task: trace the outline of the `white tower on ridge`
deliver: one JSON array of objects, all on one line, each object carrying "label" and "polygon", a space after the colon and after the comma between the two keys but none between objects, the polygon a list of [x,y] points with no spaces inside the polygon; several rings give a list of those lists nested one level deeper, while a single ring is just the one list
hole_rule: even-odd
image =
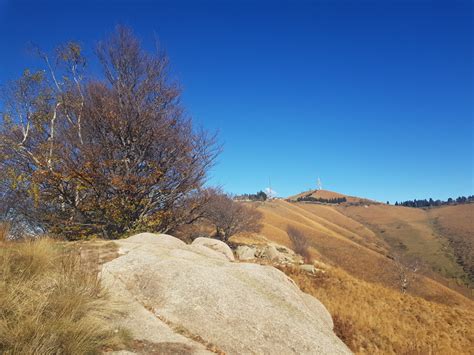
[{"label": "white tower on ridge", "polygon": [[319,177],[318,176],[317,183],[317,188],[318,190],[322,190],[322,183]]}]

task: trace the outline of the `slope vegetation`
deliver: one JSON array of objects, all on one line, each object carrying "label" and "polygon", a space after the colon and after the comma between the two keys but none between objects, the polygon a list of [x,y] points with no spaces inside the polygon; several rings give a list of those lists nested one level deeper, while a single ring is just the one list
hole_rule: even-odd
[{"label": "slope vegetation", "polygon": [[429,215],[432,220],[435,229],[449,244],[453,251],[457,263],[462,266],[465,273],[464,279],[467,279],[468,283],[472,286],[474,285],[474,204],[466,204],[468,205],[446,206],[429,210]]},{"label": "slope vegetation", "polygon": [[[311,256],[322,271],[312,274],[293,266],[277,266],[295,281],[302,290],[318,298],[329,310],[334,320],[336,334],[357,354],[471,354],[474,346],[474,332],[472,325],[474,321],[474,305],[467,288],[459,286],[452,280],[463,280],[466,275],[466,266],[472,266],[472,220],[473,205],[451,206],[427,210],[391,206],[374,203],[345,203],[337,205],[314,203],[300,203],[275,200],[258,205],[264,216],[260,235],[248,235],[239,240],[245,243],[255,244],[270,240],[291,248],[292,244],[287,235],[287,227],[297,228],[308,238]],[[402,267],[415,260],[425,267],[414,273]],[[405,293],[401,291],[401,276],[407,275],[409,283]]]},{"label": "slope vegetation", "polygon": [[397,255],[407,260],[419,260],[425,265],[425,269],[431,276],[441,280],[440,276],[445,279],[451,280],[450,284],[454,287],[456,282],[472,286],[474,280],[471,275],[473,268],[472,250],[473,244],[471,237],[474,230],[471,221],[474,211],[474,204],[447,206],[439,208],[425,209],[383,205],[357,206],[338,206],[338,211],[370,228],[378,237],[389,245],[392,255]]},{"label": "slope vegetation", "polygon": [[318,298],[328,309],[333,317],[337,335],[357,354],[470,354],[474,345],[474,333],[472,327],[474,320],[473,307],[455,307],[427,301],[422,298],[401,293],[378,284],[363,281],[338,268],[332,268],[323,273],[311,275],[294,268],[283,267],[282,270],[295,281],[302,290]]},{"label": "slope vegetation", "polygon": [[430,219],[423,210],[407,209],[379,204],[356,206],[337,206],[303,203],[292,203],[280,200],[264,203],[259,208],[264,215],[262,235],[269,240],[291,247],[286,231],[289,225],[299,229],[309,238],[312,254],[315,258],[340,267],[355,276],[366,281],[380,283],[395,289],[400,288],[400,264],[394,261],[394,253],[400,252],[404,258],[419,258],[427,265],[424,274],[418,273],[414,275],[408,291],[423,298],[449,304],[465,304],[469,301],[463,296],[429,276],[435,271],[444,276],[459,277],[463,272],[462,267],[456,263],[448,243],[430,225]]}]

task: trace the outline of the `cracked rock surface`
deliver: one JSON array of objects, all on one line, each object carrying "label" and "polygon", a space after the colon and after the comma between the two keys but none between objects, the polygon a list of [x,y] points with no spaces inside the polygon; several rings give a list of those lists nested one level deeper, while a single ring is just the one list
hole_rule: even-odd
[{"label": "cracked rock surface", "polygon": [[240,354],[343,354],[351,352],[334,333],[332,319],[325,307],[315,298],[300,291],[293,281],[280,271],[270,266],[233,262],[221,251],[206,246],[205,240],[196,245],[188,245],[170,235],[143,233],[116,242],[120,248],[121,256],[105,264],[101,274],[102,279],[112,293],[127,305],[128,315],[123,318],[122,325],[130,329],[135,339],[152,343],[164,353],[169,345],[169,353],[196,354],[213,353]]}]

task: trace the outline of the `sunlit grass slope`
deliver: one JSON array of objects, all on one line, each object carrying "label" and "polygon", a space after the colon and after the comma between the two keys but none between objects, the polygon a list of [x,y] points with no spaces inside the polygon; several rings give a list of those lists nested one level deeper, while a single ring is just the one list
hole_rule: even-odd
[{"label": "sunlit grass slope", "polygon": [[[287,246],[292,247],[285,230],[290,226],[296,227],[305,233],[309,239],[313,256],[320,260],[340,267],[361,279],[371,282],[377,282],[395,289],[399,287],[399,270],[396,263],[390,258],[393,254],[393,246],[389,243],[392,241],[380,237],[378,230],[345,214],[346,209],[337,209],[333,206],[299,203],[291,203],[279,200],[261,204],[259,208],[264,214],[262,234],[268,239]],[[409,292],[429,300],[452,304],[464,304],[469,301],[465,297],[430,278],[419,275],[417,282],[410,285]],[[385,205],[372,205],[367,208],[361,205],[360,210],[365,211]]]},{"label": "sunlit grass slope", "polygon": [[428,212],[434,227],[437,232],[446,239],[453,251],[455,259],[463,268],[466,274],[465,279],[474,288],[474,204],[463,204],[465,205],[447,206],[429,210]]},{"label": "sunlit grass slope", "polygon": [[[430,215],[430,211],[435,211],[439,209],[428,210],[398,206],[378,205],[371,205],[366,208],[362,206],[349,206],[337,207],[340,212],[362,223],[370,228],[383,240],[390,245],[393,252],[403,254],[407,257],[420,259],[434,271],[447,278],[460,279],[465,275],[462,267],[455,261],[453,250],[447,241],[434,227]],[[467,205],[461,207],[465,209]]]},{"label": "sunlit grass slope", "polygon": [[293,268],[282,268],[299,286],[302,290],[318,298],[329,310],[334,320],[336,333],[355,353],[363,354],[471,354],[474,346],[474,308],[470,307],[450,306],[428,301],[422,298],[402,293],[375,283],[370,283],[359,279],[338,268],[332,268],[313,276]]}]

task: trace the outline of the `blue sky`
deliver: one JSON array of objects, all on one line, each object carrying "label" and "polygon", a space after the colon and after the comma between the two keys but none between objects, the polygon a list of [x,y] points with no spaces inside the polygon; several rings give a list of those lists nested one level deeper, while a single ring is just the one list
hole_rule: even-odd
[{"label": "blue sky", "polygon": [[0,85],[19,76],[24,68],[34,66],[38,63],[27,50],[30,40],[47,50],[66,40],[77,40],[91,52],[96,42],[111,32],[116,24],[129,25],[143,41],[144,46],[151,49],[156,35],[171,57],[173,72],[184,88],[183,103],[196,122],[211,130],[218,130],[224,151],[212,173],[210,183],[222,185],[226,190],[235,193],[254,192],[267,187],[269,178],[274,189],[283,197],[314,187],[319,175],[325,189],[386,201],[433,197],[445,199],[451,196],[474,194],[473,159],[474,48],[473,1],[382,0],[372,1],[201,1],[36,1],[32,2],[0,0]]}]

